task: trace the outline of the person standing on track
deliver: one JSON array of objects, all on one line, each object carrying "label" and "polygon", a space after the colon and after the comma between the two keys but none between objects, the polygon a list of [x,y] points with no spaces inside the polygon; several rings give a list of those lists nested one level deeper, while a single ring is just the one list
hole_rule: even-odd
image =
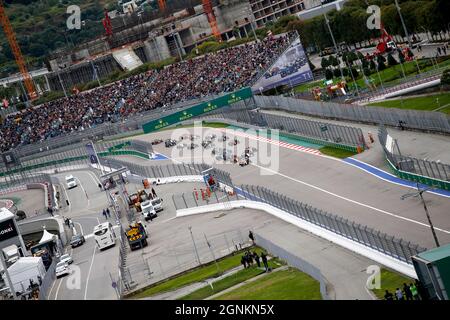
[{"label": "person standing on track", "polygon": [[111,217],[109,208],[107,208],[106,211],[107,217],[110,218]]},{"label": "person standing on track", "polygon": [[102,213],[106,220],[107,220],[107,214],[105,209],[103,209],[103,213]]}]

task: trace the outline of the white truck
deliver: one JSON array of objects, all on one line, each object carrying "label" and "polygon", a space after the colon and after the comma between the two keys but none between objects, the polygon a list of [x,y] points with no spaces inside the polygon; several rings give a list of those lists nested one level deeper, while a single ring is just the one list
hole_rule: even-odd
[{"label": "white truck", "polygon": [[142,211],[141,211],[146,221],[154,218],[157,217],[156,211],[152,204],[152,200],[147,200],[141,203],[140,204]]},{"label": "white truck", "polygon": [[150,200],[153,207],[156,212],[156,213],[162,211],[163,209],[163,205],[162,207],[163,200],[158,197],[157,197]]},{"label": "white truck", "polygon": [[20,257],[20,255],[19,250],[17,245],[11,245],[2,249],[5,259],[6,263],[9,265],[10,265],[16,262]]}]

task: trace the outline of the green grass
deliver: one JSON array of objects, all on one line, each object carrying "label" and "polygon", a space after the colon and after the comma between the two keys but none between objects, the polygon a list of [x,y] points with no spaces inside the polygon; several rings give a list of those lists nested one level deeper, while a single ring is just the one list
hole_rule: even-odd
[{"label": "green grass", "polygon": [[345,150],[332,147],[328,146],[326,146],[319,149],[319,150],[322,154],[338,158],[343,159],[356,155],[358,153]]},{"label": "green grass", "polygon": [[391,271],[386,269],[381,269],[381,289],[375,289],[371,290],[377,297],[379,299],[384,299],[385,290],[389,290],[394,295],[396,288],[402,288],[404,283],[408,284],[413,283],[413,279],[404,276],[396,272]]},{"label": "green grass", "polygon": [[[213,278],[228,270],[235,268],[241,264],[241,258],[243,251],[218,261],[220,273],[218,273],[216,265],[213,263],[203,267],[194,270],[190,272],[148,288],[132,296],[132,298],[137,299],[147,297],[165,292],[173,291],[180,288],[194,283],[203,281],[207,279]],[[256,251],[259,255],[263,250],[256,248],[251,251]]]},{"label": "green grass", "polygon": [[308,275],[293,268],[290,268],[286,270],[274,272],[255,281],[244,285],[234,290],[217,297],[217,300],[321,300],[320,287],[319,282]]},{"label": "green grass", "polygon": [[313,88],[319,86],[319,87],[323,87],[323,81],[312,81],[314,82],[310,82],[299,85],[293,88],[295,93],[308,92]]},{"label": "green grass", "polygon": [[[450,91],[446,93],[428,96],[412,98],[400,99],[396,100],[382,101],[369,104],[369,106],[376,106],[390,108],[408,109],[415,110],[428,111],[432,111],[440,107],[447,105],[449,105],[445,108],[438,110],[445,113],[450,114]],[[439,103],[438,103],[436,99],[439,99]]]},{"label": "green grass", "polygon": [[[180,298],[179,300],[201,300],[213,295],[224,290],[234,286],[247,280],[255,277],[266,272],[258,268],[257,269],[256,264],[253,267],[241,270],[227,277],[212,283],[213,287],[212,289],[210,285],[208,285]],[[272,259],[268,261],[268,263],[270,268],[275,269],[279,267],[283,264],[276,259]]]}]

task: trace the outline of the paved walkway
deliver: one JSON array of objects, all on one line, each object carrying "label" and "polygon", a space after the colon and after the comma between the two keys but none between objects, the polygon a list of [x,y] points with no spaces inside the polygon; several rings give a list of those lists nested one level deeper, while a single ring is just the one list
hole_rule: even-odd
[{"label": "paved walkway", "polygon": [[169,292],[165,292],[160,294],[145,298],[140,300],[176,300],[197,290],[209,285],[213,282],[217,281],[232,275],[243,269],[242,265],[237,267],[229,270],[220,276],[215,278],[207,279],[201,282],[197,282],[183,287]]},{"label": "paved walkway", "polygon": [[[272,273],[284,270],[286,270],[290,267],[286,266],[283,266],[276,269],[274,269],[269,273],[264,273],[252,278],[246,280],[236,285],[221,291],[213,295],[208,297],[203,300],[211,300],[216,298],[217,297],[232,291],[247,284],[258,280]],[[260,268],[263,269],[265,268]]]}]

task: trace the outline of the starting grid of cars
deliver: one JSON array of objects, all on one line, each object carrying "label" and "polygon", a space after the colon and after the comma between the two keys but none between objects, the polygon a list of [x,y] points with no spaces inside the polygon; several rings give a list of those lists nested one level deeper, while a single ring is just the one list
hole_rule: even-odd
[{"label": "starting grid of cars", "polygon": [[189,134],[182,135],[178,140],[172,139],[167,139],[164,141],[160,139],[156,139],[152,141],[152,145],[160,144],[164,142],[166,148],[176,148],[182,152],[182,150],[189,150],[191,151],[200,148],[204,150],[211,150],[211,154],[215,159],[223,161],[230,161],[239,164],[241,167],[250,164],[252,158],[258,150],[254,147],[246,147],[242,154],[238,154],[238,152],[226,147],[227,145],[235,150],[235,147],[241,143],[236,137],[232,138],[223,133],[220,137],[215,134],[206,135],[203,141],[199,135]]}]

